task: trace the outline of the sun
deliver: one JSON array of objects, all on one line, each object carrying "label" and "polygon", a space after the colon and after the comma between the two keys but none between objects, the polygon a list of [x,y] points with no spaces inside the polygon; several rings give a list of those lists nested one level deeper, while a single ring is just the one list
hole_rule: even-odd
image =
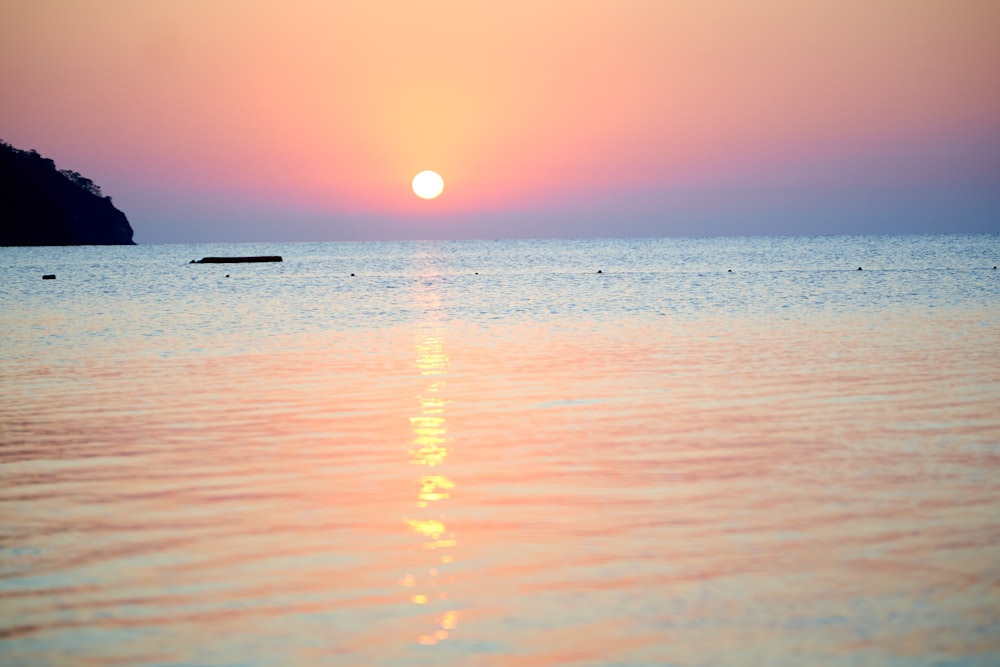
[{"label": "sun", "polygon": [[419,197],[423,199],[433,199],[437,197],[442,193],[444,185],[443,179],[437,172],[430,170],[426,170],[417,174],[412,181],[412,188],[414,193]]}]

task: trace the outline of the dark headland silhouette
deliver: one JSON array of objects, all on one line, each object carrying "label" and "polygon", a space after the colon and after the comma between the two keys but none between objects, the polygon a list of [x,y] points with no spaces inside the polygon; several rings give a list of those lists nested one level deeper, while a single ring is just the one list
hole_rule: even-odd
[{"label": "dark headland silhouette", "polygon": [[133,231],[125,215],[113,205],[110,197],[102,196],[100,188],[89,179],[74,171],[57,169],[53,160],[41,156],[35,151],[19,150],[0,140],[0,246],[83,245],[133,245]]}]

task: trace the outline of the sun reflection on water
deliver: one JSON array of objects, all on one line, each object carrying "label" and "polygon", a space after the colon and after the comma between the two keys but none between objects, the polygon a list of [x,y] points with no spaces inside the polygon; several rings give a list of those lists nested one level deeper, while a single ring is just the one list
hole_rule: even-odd
[{"label": "sun reflection on water", "polygon": [[422,546],[428,557],[419,571],[405,574],[398,582],[402,587],[414,589],[408,598],[412,604],[427,606],[432,613],[432,628],[416,637],[417,644],[433,645],[446,639],[458,623],[459,611],[450,607],[448,585],[454,579],[444,568],[455,562],[453,550],[456,545],[455,537],[442,518],[442,504],[450,499],[455,483],[442,471],[451,450],[446,414],[450,402],[445,396],[449,360],[445,350],[444,324],[440,317],[440,294],[433,289],[432,276],[425,276],[415,297],[426,315],[419,326],[415,345],[416,367],[429,382],[419,395],[419,412],[410,418],[412,440],[408,451],[410,464],[421,468],[416,483],[415,510],[405,520],[408,529],[420,536]]}]

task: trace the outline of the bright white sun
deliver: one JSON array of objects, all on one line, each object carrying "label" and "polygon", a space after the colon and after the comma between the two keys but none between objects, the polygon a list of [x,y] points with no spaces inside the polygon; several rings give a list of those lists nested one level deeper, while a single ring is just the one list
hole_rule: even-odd
[{"label": "bright white sun", "polygon": [[426,170],[417,174],[412,181],[412,188],[414,193],[419,197],[423,199],[433,199],[437,197],[442,193],[444,185],[443,179],[437,172],[430,170]]}]

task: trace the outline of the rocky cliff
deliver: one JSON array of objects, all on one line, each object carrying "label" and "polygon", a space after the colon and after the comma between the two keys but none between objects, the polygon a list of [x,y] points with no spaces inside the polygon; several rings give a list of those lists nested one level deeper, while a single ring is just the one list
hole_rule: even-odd
[{"label": "rocky cliff", "polygon": [[75,171],[59,170],[51,159],[44,158],[35,151],[23,151],[0,141],[0,246],[61,245],[132,245],[133,231],[125,215],[113,205],[110,197],[103,196],[98,186]]}]

